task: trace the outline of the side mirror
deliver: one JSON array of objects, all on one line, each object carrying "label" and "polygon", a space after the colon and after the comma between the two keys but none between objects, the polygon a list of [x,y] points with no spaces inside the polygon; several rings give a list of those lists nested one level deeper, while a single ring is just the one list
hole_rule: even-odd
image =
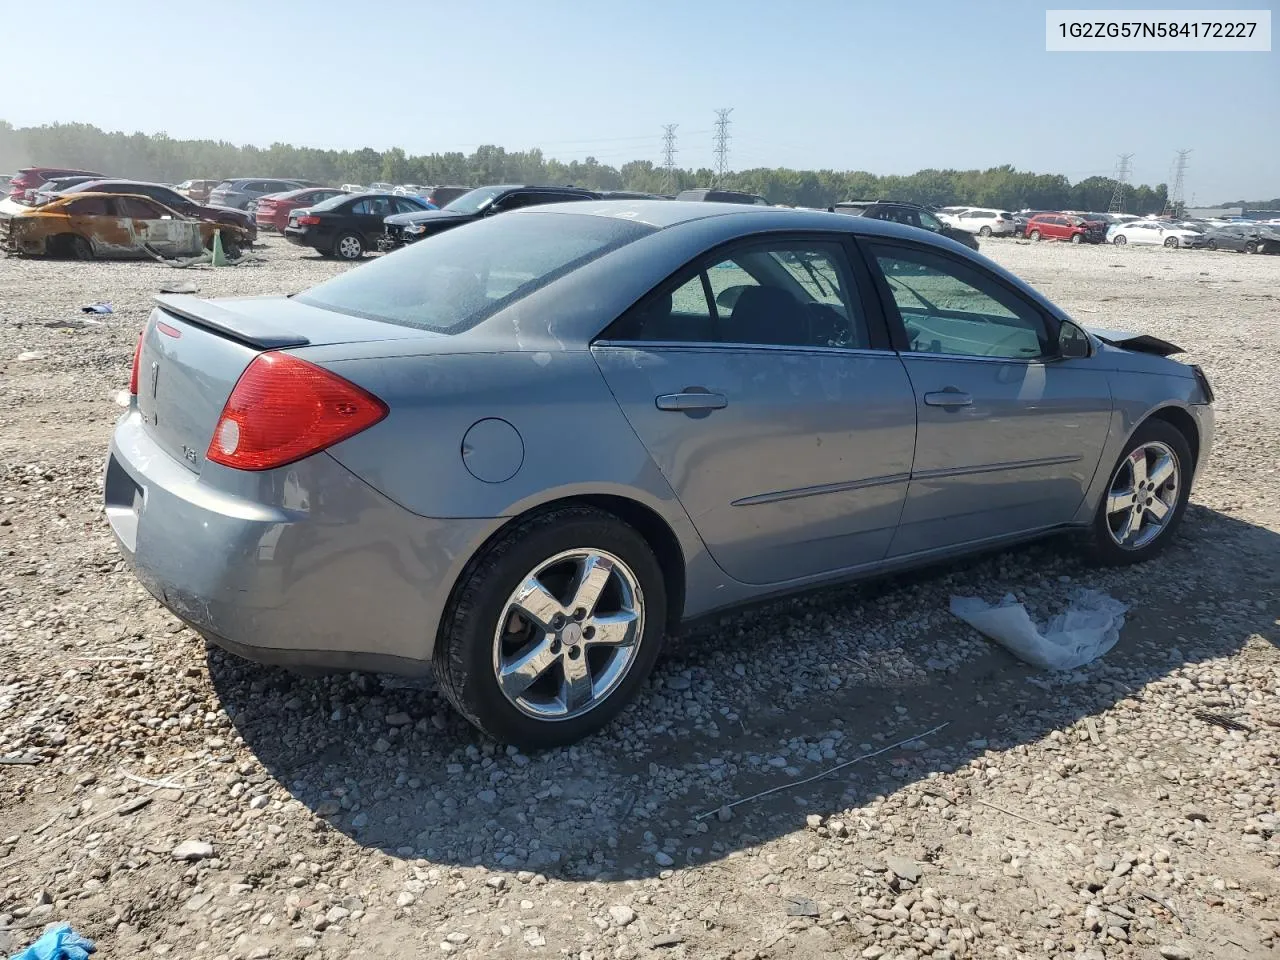
[{"label": "side mirror", "polygon": [[1060,359],[1082,359],[1090,357],[1093,351],[1091,340],[1084,330],[1073,322],[1063,320],[1060,326],[1058,341],[1058,355]]}]

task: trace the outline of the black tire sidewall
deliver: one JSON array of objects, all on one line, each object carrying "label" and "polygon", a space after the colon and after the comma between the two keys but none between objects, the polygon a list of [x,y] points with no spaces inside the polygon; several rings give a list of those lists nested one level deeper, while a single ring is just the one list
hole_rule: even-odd
[{"label": "black tire sidewall", "polygon": [[[1109,467],[1092,526],[1092,552],[1096,560],[1104,564],[1118,566],[1145,561],[1163,551],[1176,536],[1187,506],[1195,467],[1189,443],[1183,433],[1171,424],[1162,420],[1147,420],[1135,430],[1119,456]],[[1110,534],[1106,509],[1108,495],[1115,473],[1124,459],[1137,447],[1153,441],[1162,442],[1172,449],[1178,462],[1179,478],[1179,493],[1172,517],[1165,529],[1152,542],[1137,550],[1125,550],[1115,543]]]},{"label": "black tire sidewall", "polygon": [[[443,692],[467,719],[497,741],[535,749],[571,744],[605,726],[632,700],[649,675],[659,655],[666,630],[666,590],[662,570],[646,541],[635,529],[609,514],[593,508],[579,507],[552,511],[517,523],[478,557],[463,575],[444,619],[432,662]],[[523,714],[502,694],[493,671],[493,639],[504,604],[522,579],[542,563],[559,552],[580,547],[602,549],[622,559],[637,577],[644,602],[644,624],[636,657],[626,677],[601,705],[579,717],[562,721],[540,721]]]}]

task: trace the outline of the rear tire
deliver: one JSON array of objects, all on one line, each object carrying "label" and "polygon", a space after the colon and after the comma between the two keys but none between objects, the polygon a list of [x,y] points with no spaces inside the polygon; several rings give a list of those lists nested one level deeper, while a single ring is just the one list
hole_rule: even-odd
[{"label": "rear tire", "polygon": [[[1168,546],[1174,537],[1184,515],[1194,471],[1194,465],[1188,440],[1180,430],[1164,420],[1148,420],[1135,431],[1111,472],[1111,478],[1100,499],[1091,531],[1090,553],[1097,562],[1114,567],[1149,560]],[[1135,484],[1134,462],[1140,463],[1140,473]],[[1168,471],[1165,460],[1172,461],[1172,470],[1162,477],[1162,471]],[[1162,508],[1166,512],[1162,518],[1157,515]]]},{"label": "rear tire", "polygon": [[[432,663],[442,691],[465,718],[496,741],[542,749],[572,743],[605,726],[635,697],[659,656],[666,624],[666,589],[662,571],[649,545],[636,530],[610,514],[591,507],[571,506],[534,515],[516,523],[470,562],[443,616]],[[588,600],[574,607],[585,558],[592,557],[605,585],[596,602]],[[602,644],[605,628],[630,642]],[[570,684],[571,676],[587,680],[580,699]],[[523,612],[540,605],[542,624]],[[520,598],[531,582],[541,588]]]},{"label": "rear tire", "polygon": [[1206,243],[1206,248],[1211,251],[1216,251],[1218,247],[1216,240],[1209,239]]},{"label": "rear tire", "polygon": [[356,233],[349,231],[339,234],[335,240],[332,253],[340,259],[351,261],[360,259],[365,254],[365,247],[364,240]]},{"label": "rear tire", "polygon": [[1028,235],[1030,240],[1037,242],[1041,239],[1041,234],[1039,230],[1032,230],[1030,234]]},{"label": "rear tire", "polygon": [[67,239],[65,248],[68,256],[72,259],[80,261],[87,261],[95,259],[91,243],[84,237],[74,234]]}]

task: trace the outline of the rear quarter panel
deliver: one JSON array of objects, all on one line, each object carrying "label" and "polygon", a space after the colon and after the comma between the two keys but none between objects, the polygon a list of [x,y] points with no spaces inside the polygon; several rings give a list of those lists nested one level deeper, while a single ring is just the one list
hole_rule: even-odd
[{"label": "rear quarter panel", "polygon": [[[751,590],[727,577],[711,559],[678,499],[625,419],[590,354],[586,351],[470,352],[339,360],[322,359],[329,351],[324,347],[295,349],[297,356],[315,361],[383,398],[391,414],[376,426],[328,450],[330,455],[382,494],[417,515],[430,518],[511,518],[554,501],[587,496],[618,496],[643,505],[663,519],[681,545],[689,586],[685,611],[688,615],[750,595]],[[501,450],[471,452],[519,461],[514,476],[490,483],[473,476],[463,459],[469,431],[477,422],[497,419],[509,424],[519,436],[516,452],[505,441]]]}]

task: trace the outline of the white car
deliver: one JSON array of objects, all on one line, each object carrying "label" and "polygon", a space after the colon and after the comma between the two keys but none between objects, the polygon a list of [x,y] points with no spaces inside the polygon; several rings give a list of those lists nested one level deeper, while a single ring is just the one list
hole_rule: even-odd
[{"label": "white car", "polygon": [[951,217],[951,224],[956,228],[985,237],[996,235],[1012,235],[1016,232],[1013,213],[993,209],[971,208]]},{"label": "white car", "polygon": [[361,193],[366,192],[366,188],[362,185],[353,183],[346,183],[341,186],[342,191],[346,193]]},{"label": "white car", "polygon": [[955,217],[972,208],[965,206],[948,206],[937,209],[935,212],[936,217],[949,225],[954,225]]},{"label": "white car", "polygon": [[1204,245],[1204,238],[1201,233],[1162,222],[1144,220],[1112,225],[1107,232],[1107,241],[1115,245],[1138,244],[1163,246],[1173,248]]}]

